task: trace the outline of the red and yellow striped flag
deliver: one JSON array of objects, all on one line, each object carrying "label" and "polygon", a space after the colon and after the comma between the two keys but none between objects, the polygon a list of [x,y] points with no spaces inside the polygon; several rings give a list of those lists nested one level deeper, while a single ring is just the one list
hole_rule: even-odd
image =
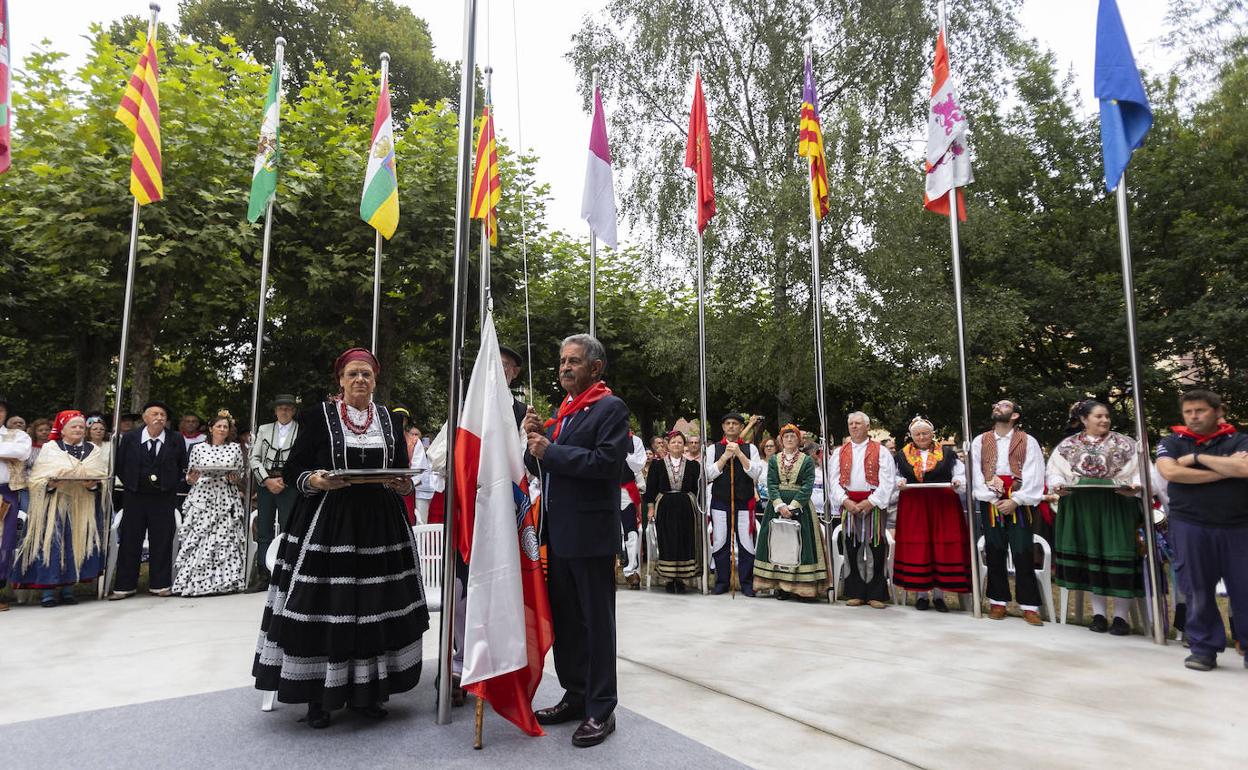
[{"label": "red and yellow striped flag", "polygon": [[158,66],[155,45],[155,25],[149,27],[143,52],[130,78],[115,117],[134,134],[130,183],[130,190],[139,204],[143,205],[163,199],[163,190],[158,83]]},{"label": "red and yellow striped flag", "polygon": [[812,59],[808,55],[805,60],[803,98],[800,115],[799,138],[799,156],[809,158],[811,205],[817,219],[821,219],[829,213],[829,192],[821,126],[818,112],[817,89],[813,75]]},{"label": "red and yellow striped flag", "polygon": [[497,207],[501,196],[497,152],[491,107],[488,101],[483,111],[483,118],[477,144],[474,179],[471,197],[470,219],[485,219],[490,246],[497,246]]}]

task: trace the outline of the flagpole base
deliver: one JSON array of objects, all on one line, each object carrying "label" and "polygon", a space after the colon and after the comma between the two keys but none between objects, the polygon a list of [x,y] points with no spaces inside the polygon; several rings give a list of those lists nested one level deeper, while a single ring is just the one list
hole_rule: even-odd
[{"label": "flagpole base", "polygon": [[475,726],[473,750],[481,750],[483,747],[483,731],[484,701],[481,697],[477,697],[475,711]]}]

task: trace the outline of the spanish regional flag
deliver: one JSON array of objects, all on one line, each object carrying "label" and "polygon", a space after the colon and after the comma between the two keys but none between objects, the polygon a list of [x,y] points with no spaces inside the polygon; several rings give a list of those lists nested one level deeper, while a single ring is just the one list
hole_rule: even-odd
[{"label": "spanish regional flag", "polygon": [[812,57],[807,56],[805,60],[804,75],[803,100],[801,107],[798,155],[809,159],[811,205],[817,219],[821,219],[829,213],[829,194],[827,173],[817,101],[817,90],[813,75]]},{"label": "spanish regional flag", "polygon": [[953,89],[943,27],[939,32],[936,44],[930,104],[925,168],[926,172],[924,206],[928,210],[947,216],[950,212],[948,191],[957,188],[958,212],[959,220],[965,220],[967,216],[962,188],[974,180],[966,140],[967,122]]},{"label": "spanish regional flag", "polygon": [[490,245],[497,246],[497,208],[501,195],[497,153],[491,104],[488,98],[483,111],[482,121],[477,143],[474,178],[471,196],[470,218],[484,220]]},{"label": "spanish regional flag", "polygon": [[360,206],[360,217],[389,240],[396,231],[399,218],[399,207],[393,124],[387,78],[382,81],[376,109],[365,178]]},{"label": "spanish regional flag", "polygon": [[163,188],[158,83],[158,66],[155,42],[157,28],[154,23],[149,26],[143,51],[127,85],[115,117],[134,134],[131,168],[130,190],[139,204],[144,205],[163,199]]},{"label": "spanish regional flag", "polygon": [[10,90],[9,86],[10,76],[10,38],[8,16],[7,0],[0,0],[0,174],[10,168]]},{"label": "spanish regional flag", "polygon": [[693,98],[687,135],[686,157],[684,165],[695,174],[696,183],[697,229],[700,235],[716,212],[711,149],[707,109],[704,98],[700,73],[695,75]]}]

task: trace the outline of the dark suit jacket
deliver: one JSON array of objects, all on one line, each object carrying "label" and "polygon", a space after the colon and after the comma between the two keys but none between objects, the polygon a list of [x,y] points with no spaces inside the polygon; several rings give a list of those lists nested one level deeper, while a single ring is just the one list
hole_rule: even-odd
[{"label": "dark suit jacket", "polygon": [[[554,554],[563,558],[606,556],[618,553],[620,540],[619,507],[620,495],[619,482],[621,467],[630,448],[627,405],[618,397],[608,396],[570,417],[558,438],[547,449],[539,467],[536,458],[526,451],[525,463],[530,472],[542,475],[546,536]],[[549,438],[553,433],[553,427],[546,432]]]},{"label": "dark suit jacket", "polygon": [[[162,493],[175,494],[184,480],[187,468],[188,457],[183,437],[177,431],[167,428],[163,433],[161,449],[157,457],[158,484]],[[127,491],[132,492],[139,490],[143,463],[142,455],[146,453],[145,442],[146,426],[141,426],[122,435],[118,445],[115,472]]]}]

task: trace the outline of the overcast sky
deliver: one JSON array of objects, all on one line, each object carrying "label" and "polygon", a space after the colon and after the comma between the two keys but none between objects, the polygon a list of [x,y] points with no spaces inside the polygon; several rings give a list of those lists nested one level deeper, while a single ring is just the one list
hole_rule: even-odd
[{"label": "overcast sky", "polygon": [[[574,233],[586,229],[579,215],[590,119],[582,110],[575,88],[575,74],[564,56],[584,15],[600,12],[604,0],[478,0],[478,64],[492,63],[496,72],[493,86],[497,132],[514,146],[520,141],[539,155],[538,178],[550,183],[553,200],[548,212],[551,225]],[[88,49],[83,39],[92,22],[106,22],[122,15],[147,13],[146,3],[136,0],[10,0],[12,58],[16,67],[41,39],[49,39],[53,48],[70,54],[70,68],[82,63]],[[1020,22],[1025,33],[1056,52],[1060,67],[1073,69],[1086,112],[1097,109],[1091,92],[1096,0],[1024,0]],[[1167,0],[1120,0],[1124,21],[1139,65],[1155,72],[1167,69],[1172,62],[1158,40],[1163,34]],[[398,0],[428,20],[437,56],[457,61],[463,54],[463,7],[452,0]],[[163,20],[176,21],[176,2],[164,2]],[[610,95],[606,96],[606,109],[610,112]],[[519,59],[512,37],[519,42]]]}]

